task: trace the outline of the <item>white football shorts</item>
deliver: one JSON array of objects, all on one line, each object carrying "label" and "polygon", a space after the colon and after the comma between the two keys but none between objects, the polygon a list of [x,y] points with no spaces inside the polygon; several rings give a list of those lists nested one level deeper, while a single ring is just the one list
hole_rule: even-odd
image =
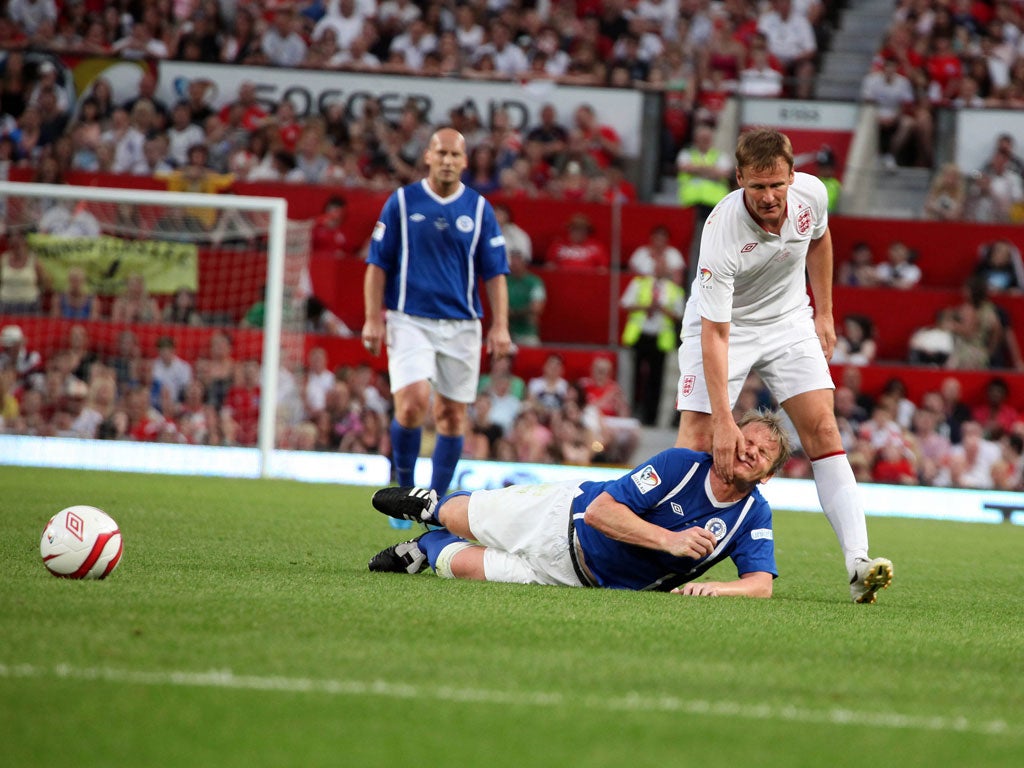
[{"label": "white football shorts", "polygon": [[[729,379],[728,384],[730,405],[735,405],[750,370],[755,370],[780,404],[799,393],[823,389],[834,389],[834,382],[814,327],[812,310],[807,308],[784,320],[764,325],[730,326],[729,343]],[[684,336],[678,352],[680,370],[676,406],[677,410],[710,413],[711,409],[704,377],[700,334]]]},{"label": "white football shorts", "polygon": [[558,585],[578,587],[582,585],[574,570],[569,550],[568,530],[571,504],[578,490],[579,481],[543,484],[515,485],[500,489],[476,491],[471,495],[468,511],[469,525],[478,542],[487,547],[484,556],[484,570],[487,580],[512,583]]},{"label": "white football shorts", "polygon": [[390,383],[392,393],[417,381],[430,380],[440,394],[456,402],[471,403],[475,400],[480,372],[482,341],[482,331],[480,320],[444,320],[419,317],[388,309],[386,316],[386,326]]}]

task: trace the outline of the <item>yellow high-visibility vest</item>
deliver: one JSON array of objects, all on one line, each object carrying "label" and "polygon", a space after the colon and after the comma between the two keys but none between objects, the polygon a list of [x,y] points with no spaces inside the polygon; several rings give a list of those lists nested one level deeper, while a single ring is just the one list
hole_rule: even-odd
[{"label": "yellow high-visibility vest", "polygon": [[[629,313],[625,322],[621,339],[623,346],[633,346],[642,335],[644,323],[647,315],[646,307],[650,307],[653,302],[656,278],[652,276],[639,276],[634,278],[638,283],[637,303],[646,308],[635,310]],[[677,340],[675,322],[671,316],[662,312],[662,326],[658,333],[657,341],[659,349],[666,352],[670,351],[675,347]],[[686,297],[684,289],[670,280],[662,281],[669,292],[669,302],[673,303]]]},{"label": "yellow high-visibility vest", "polygon": [[[702,205],[713,207],[729,193],[729,187],[726,183],[703,178],[680,172],[678,176],[678,186],[680,203],[684,206]],[[711,167],[716,164],[720,153],[714,147],[703,153],[691,148],[688,152],[690,164],[696,164]]]}]

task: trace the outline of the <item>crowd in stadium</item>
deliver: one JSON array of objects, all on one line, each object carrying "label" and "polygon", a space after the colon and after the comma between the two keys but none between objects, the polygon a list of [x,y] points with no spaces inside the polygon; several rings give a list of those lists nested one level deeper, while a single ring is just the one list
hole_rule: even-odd
[{"label": "crowd in stadium", "polygon": [[[0,44],[5,52],[0,81],[0,168],[29,167],[40,181],[58,182],[72,170],[164,176],[170,188],[219,191],[235,180],[279,180],[387,190],[418,177],[418,161],[432,129],[412,102],[392,121],[373,98],[351,120],[338,107],[300,119],[287,100],[273,106],[259,101],[252,83],[242,83],[232,102],[214,112],[199,80],[180,104],[158,99],[155,76],[145,74],[132,98],[116,104],[110,86],[100,77],[77,105],[40,53],[386,72],[643,88],[663,94],[662,161],[674,173],[677,153],[691,142],[696,126],[712,124],[730,94],[813,98],[815,68],[838,3],[821,0],[610,0],[603,2],[431,2],[347,0],[328,2],[125,2],[9,0],[0,22]],[[190,364],[176,357],[169,338],[153,360],[144,358],[127,330],[117,355],[97,360],[85,326],[76,326],[64,349],[45,360],[32,354],[17,323],[5,318],[3,354],[12,361],[0,378],[4,432],[249,445],[255,440],[258,366],[231,358],[229,333],[214,334],[208,352]],[[939,106],[1019,106],[1024,93],[1024,10],[1018,2],[903,0],[865,84],[865,99],[879,100],[867,81],[901,78],[896,120],[880,127],[884,163],[931,166],[934,109]],[[1024,460],[1020,446],[1024,420],[1004,402],[960,405],[947,396],[913,404],[887,396],[842,414],[850,454],[864,479],[1020,488]],[[474,110],[458,108],[445,115],[467,138],[472,160],[464,182],[484,193],[602,202],[635,199],[636,191],[623,174],[619,138],[590,107],[582,106],[562,125],[552,107],[542,111],[540,121],[517,132],[500,109],[488,126]],[[566,462],[628,461],[639,426],[617,385],[595,384],[600,370],[581,382],[557,384],[558,397],[530,395],[533,384],[500,369],[482,383],[466,456]],[[387,454],[387,383],[367,367],[322,370],[316,353],[303,365],[281,373],[282,446]],[[971,174],[947,165],[936,174],[925,215],[937,219],[1011,220],[1024,198],[1023,165],[1006,136],[987,167]],[[123,319],[165,318],[177,302],[157,306],[142,298]],[[82,302],[73,288],[48,300],[49,312],[63,312],[62,302]],[[1001,208],[977,204],[993,188],[1010,199]],[[837,409],[849,401],[845,385],[837,391]],[[15,235],[6,253],[19,250]]]}]

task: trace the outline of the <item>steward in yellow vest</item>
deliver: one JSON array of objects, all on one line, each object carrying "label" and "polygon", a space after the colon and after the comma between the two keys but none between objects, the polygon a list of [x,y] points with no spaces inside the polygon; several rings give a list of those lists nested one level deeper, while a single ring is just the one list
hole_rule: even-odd
[{"label": "steward in yellow vest", "polygon": [[619,304],[628,312],[621,339],[622,345],[634,348],[634,383],[633,390],[634,412],[644,425],[654,425],[657,420],[663,379],[665,355],[673,350],[678,342],[678,327],[683,315],[685,294],[684,289],[665,275],[667,269],[664,258],[655,260],[655,274],[634,276],[624,291]]}]

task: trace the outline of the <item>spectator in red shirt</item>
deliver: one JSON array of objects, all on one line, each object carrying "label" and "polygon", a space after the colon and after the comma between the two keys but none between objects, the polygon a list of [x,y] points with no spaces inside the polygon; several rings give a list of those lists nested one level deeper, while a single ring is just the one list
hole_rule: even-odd
[{"label": "spectator in red shirt", "polygon": [[231,124],[231,110],[235,103],[242,108],[241,126],[248,131],[253,131],[261,127],[269,116],[256,99],[256,86],[254,82],[246,80],[239,85],[237,101],[232,104],[225,105],[219,112],[220,119],[226,124]]},{"label": "spectator in red shirt", "polygon": [[615,130],[610,126],[599,123],[593,107],[588,104],[582,104],[574,111],[574,127],[583,136],[588,152],[599,168],[606,168],[621,156],[622,152],[621,139]]},{"label": "spectator in red shirt", "polygon": [[916,469],[907,452],[898,442],[890,441],[879,449],[872,471],[872,482],[905,485],[916,485],[918,481]]},{"label": "spectator in red shirt", "polygon": [[570,218],[567,226],[568,236],[556,239],[548,249],[546,264],[549,268],[557,268],[570,270],[585,269],[608,269],[610,265],[610,255],[606,245],[593,235],[593,228],[589,219],[585,214],[577,213]]},{"label": "spectator in red shirt", "polygon": [[1016,409],[1007,402],[1009,393],[1008,385],[1004,379],[999,376],[990,380],[986,386],[985,395],[985,402],[975,407],[972,412],[972,419],[982,425],[986,439],[996,440],[1005,434],[1011,434],[1014,430],[1014,425],[1020,420],[1020,415]]},{"label": "spectator in red shirt", "polygon": [[[239,369],[240,373],[234,385],[229,389],[224,401],[223,412],[224,420],[233,424],[236,445],[252,445],[256,444],[260,398],[260,366],[256,360],[246,360]],[[232,431],[225,427],[225,433],[230,435]]]},{"label": "spectator in red shirt", "polygon": [[143,442],[157,442],[163,440],[165,432],[174,432],[174,424],[168,421],[151,405],[150,394],[144,387],[137,387],[129,392],[126,396],[126,411],[129,421],[127,436],[134,441]]},{"label": "spectator in red shirt", "polygon": [[943,101],[951,81],[959,81],[963,74],[963,66],[961,60],[952,47],[952,39],[944,35],[938,35],[933,40],[932,52],[926,63],[926,70],[929,77],[932,101]]},{"label": "spectator in red shirt", "polygon": [[339,195],[334,195],[327,200],[321,213],[316,217],[312,231],[312,249],[314,253],[328,254],[340,257],[351,255],[348,246],[348,239],[342,228],[347,212],[347,201]]},{"label": "spectator in red shirt", "polygon": [[629,416],[629,407],[623,391],[621,387],[612,375],[613,371],[613,365],[611,360],[605,357],[594,358],[591,368],[591,375],[580,380],[579,385],[584,397],[585,405],[596,407],[603,416]]}]

